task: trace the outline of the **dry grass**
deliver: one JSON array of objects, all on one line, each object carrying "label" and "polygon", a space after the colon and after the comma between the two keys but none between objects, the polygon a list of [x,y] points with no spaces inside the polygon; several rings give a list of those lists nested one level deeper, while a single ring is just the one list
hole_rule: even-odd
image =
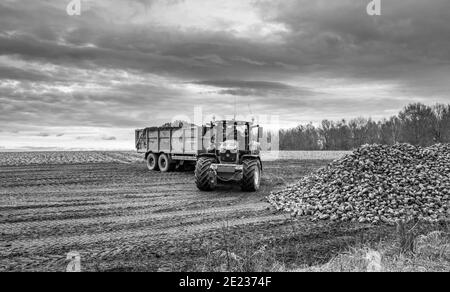
[{"label": "dry grass", "polygon": [[[279,252],[284,247],[279,247],[277,251],[266,246],[251,242],[242,243],[231,247],[227,244],[227,227],[223,226],[223,245],[217,249],[208,251],[204,262],[198,267],[198,271],[243,272],[371,272],[450,272],[450,230],[448,224],[443,224],[443,230],[430,231],[422,235],[417,235],[413,238],[412,249],[407,251],[401,246],[404,242],[404,236],[410,237],[413,229],[408,229],[405,234],[398,228],[393,240],[371,244],[363,244],[359,243],[338,254],[325,264],[309,267],[300,263],[294,267],[280,260]],[[286,247],[283,251],[292,253],[292,249]],[[423,228],[431,228],[427,226]]]},{"label": "dry grass", "polygon": [[[353,248],[347,252],[339,255],[326,264],[321,266],[311,267],[305,269],[295,270],[305,272],[362,272],[369,271],[392,272],[450,272],[450,234],[440,231],[434,231],[426,235],[419,236],[414,242],[414,252],[404,253],[400,252],[399,246],[394,246],[387,244],[382,245],[376,250],[367,247]],[[380,268],[372,270],[368,267],[374,262],[370,258],[370,254],[379,254],[380,260],[375,259],[375,265]]]}]

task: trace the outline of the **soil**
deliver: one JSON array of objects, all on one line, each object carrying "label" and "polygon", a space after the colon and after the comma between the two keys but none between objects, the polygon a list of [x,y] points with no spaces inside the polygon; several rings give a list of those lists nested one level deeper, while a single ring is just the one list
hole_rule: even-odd
[{"label": "soil", "polygon": [[272,191],[296,180],[329,162],[320,160],[290,160],[265,162],[262,186],[258,193],[243,193],[237,185],[223,185],[213,192],[199,192],[194,183],[192,171],[179,171],[168,173],[151,172],[146,169],[145,163],[96,163],[8,166],[0,167],[0,271],[65,271],[67,264],[66,256],[71,250],[81,253],[81,266],[84,271],[189,271],[198,270],[210,251],[223,249],[224,239],[229,246],[245,244],[255,248],[263,246],[271,248],[282,262],[294,265],[311,265],[325,262],[342,250],[364,238],[375,242],[392,231],[387,227],[376,227],[358,224],[334,224],[289,218],[289,214],[275,212],[266,201],[265,197]]}]

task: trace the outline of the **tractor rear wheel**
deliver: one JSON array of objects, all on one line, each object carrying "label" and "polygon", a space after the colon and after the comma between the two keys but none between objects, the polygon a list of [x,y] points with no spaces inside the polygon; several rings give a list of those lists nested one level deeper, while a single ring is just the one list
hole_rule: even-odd
[{"label": "tractor rear wheel", "polygon": [[168,172],[172,170],[173,166],[173,164],[171,160],[168,156],[168,155],[163,153],[163,154],[160,155],[158,159],[158,165],[161,172]]},{"label": "tractor rear wheel", "polygon": [[147,160],[147,168],[152,171],[156,171],[159,170],[158,163],[158,155],[154,153],[150,153],[147,157],[146,162]]},{"label": "tractor rear wheel", "polygon": [[243,191],[250,192],[258,191],[260,187],[261,177],[261,165],[259,161],[255,159],[247,159],[243,161],[243,177],[241,183],[241,188]]},{"label": "tractor rear wheel", "polygon": [[215,163],[215,159],[208,157],[200,157],[197,161],[195,169],[195,181],[198,189],[202,191],[211,191],[215,189],[217,182],[216,177],[214,173],[211,169],[211,164]]}]

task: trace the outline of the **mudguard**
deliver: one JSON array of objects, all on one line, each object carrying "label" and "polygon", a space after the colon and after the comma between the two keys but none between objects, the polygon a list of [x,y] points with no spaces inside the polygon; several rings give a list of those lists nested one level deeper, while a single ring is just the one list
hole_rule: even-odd
[{"label": "mudguard", "polygon": [[202,153],[198,155],[197,154],[197,158],[203,157],[207,157],[214,158],[216,159],[216,155],[213,153]]}]

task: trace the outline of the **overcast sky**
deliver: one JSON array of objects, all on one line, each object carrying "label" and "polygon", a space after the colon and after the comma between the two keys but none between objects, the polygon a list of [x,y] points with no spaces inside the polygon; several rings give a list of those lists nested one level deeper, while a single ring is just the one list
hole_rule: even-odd
[{"label": "overcast sky", "polygon": [[0,6],[0,148],[30,149],[51,147],[56,148],[133,149],[134,129],[162,123],[184,115],[191,118],[197,105],[206,116],[214,113],[219,117],[233,114],[235,100],[238,115],[278,115],[283,127],[329,119],[349,118],[363,116],[379,119],[393,115],[409,102],[450,103],[450,0],[381,0],[381,16],[369,16],[366,11],[367,0],[281,0],[277,1],[231,0],[82,0],[81,16],[68,16],[65,9],[70,0],[20,1],[1,0]]}]

